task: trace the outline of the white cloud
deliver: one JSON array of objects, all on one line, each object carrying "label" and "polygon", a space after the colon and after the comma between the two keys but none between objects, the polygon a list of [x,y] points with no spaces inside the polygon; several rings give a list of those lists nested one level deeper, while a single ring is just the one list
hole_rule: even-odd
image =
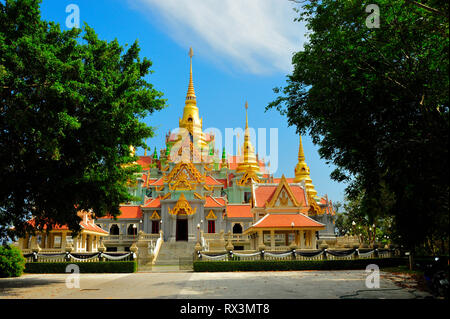
[{"label": "white cloud", "polygon": [[286,73],[292,70],[291,62],[292,54],[302,48],[304,40],[305,29],[302,24],[293,21],[298,14],[293,11],[293,2],[286,0],[129,0],[133,7],[149,17],[157,25],[180,45],[187,48],[193,47],[195,53],[210,59],[226,68],[232,66],[242,71],[257,74],[266,74],[276,72]]}]

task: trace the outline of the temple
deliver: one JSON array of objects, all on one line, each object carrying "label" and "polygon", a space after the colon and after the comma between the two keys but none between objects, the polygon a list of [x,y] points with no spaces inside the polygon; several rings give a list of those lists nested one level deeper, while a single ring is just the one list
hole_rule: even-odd
[{"label": "temple", "polygon": [[[107,216],[95,220],[95,224],[110,234],[102,239],[107,251],[129,251],[138,234],[147,238],[161,238],[167,248],[171,246],[174,254],[184,249],[192,253],[194,245],[200,241],[205,250],[223,249],[229,241],[236,250],[257,249],[262,245],[281,250],[292,244],[302,249],[317,249],[317,240],[334,240],[334,212],[332,204],[327,196],[318,196],[310,176],[303,149],[301,136],[299,140],[298,161],[292,178],[288,177],[274,178],[264,161],[258,158],[250,139],[248,105],[245,101],[245,129],[244,142],[237,155],[228,155],[225,149],[215,150],[215,136],[203,131],[203,123],[197,103],[194,87],[192,57],[192,47],[189,51],[190,65],[188,88],[184,106],[179,123],[179,130],[165,135],[165,148],[148,155],[139,156],[137,162],[142,168],[142,172],[136,175],[136,183],[130,184],[129,191],[138,197],[138,201],[123,204],[120,208],[122,214],[116,219]],[[162,246],[160,256],[164,255]]]}]

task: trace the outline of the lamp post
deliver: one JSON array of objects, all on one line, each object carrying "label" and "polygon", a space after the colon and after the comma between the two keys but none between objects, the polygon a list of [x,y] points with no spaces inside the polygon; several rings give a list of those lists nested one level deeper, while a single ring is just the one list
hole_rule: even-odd
[{"label": "lamp post", "polygon": [[137,228],[136,224],[133,224],[133,241],[135,241],[136,230]]},{"label": "lamp post", "polygon": [[199,235],[200,228],[200,224],[197,224],[197,242],[199,243],[200,242]]}]

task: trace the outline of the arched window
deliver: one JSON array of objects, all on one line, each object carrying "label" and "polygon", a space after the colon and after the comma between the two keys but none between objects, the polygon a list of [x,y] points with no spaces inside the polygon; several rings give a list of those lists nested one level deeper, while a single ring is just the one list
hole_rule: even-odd
[{"label": "arched window", "polygon": [[119,235],[119,228],[117,224],[113,224],[110,228],[110,235]]},{"label": "arched window", "polygon": [[137,235],[137,228],[135,224],[131,224],[128,226],[127,233],[129,235]]},{"label": "arched window", "polygon": [[241,234],[242,232],[242,225],[238,223],[236,223],[235,225],[234,223],[233,229],[233,233],[236,234]]}]

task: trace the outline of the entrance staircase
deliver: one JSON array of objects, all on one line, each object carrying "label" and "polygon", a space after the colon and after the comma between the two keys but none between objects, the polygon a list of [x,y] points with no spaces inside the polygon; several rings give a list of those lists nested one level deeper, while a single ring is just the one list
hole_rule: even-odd
[{"label": "entrance staircase", "polygon": [[177,241],[175,242],[163,242],[156,260],[154,264],[155,266],[170,265],[177,265],[189,263],[192,265],[193,256],[194,252],[195,242],[181,241]]}]

